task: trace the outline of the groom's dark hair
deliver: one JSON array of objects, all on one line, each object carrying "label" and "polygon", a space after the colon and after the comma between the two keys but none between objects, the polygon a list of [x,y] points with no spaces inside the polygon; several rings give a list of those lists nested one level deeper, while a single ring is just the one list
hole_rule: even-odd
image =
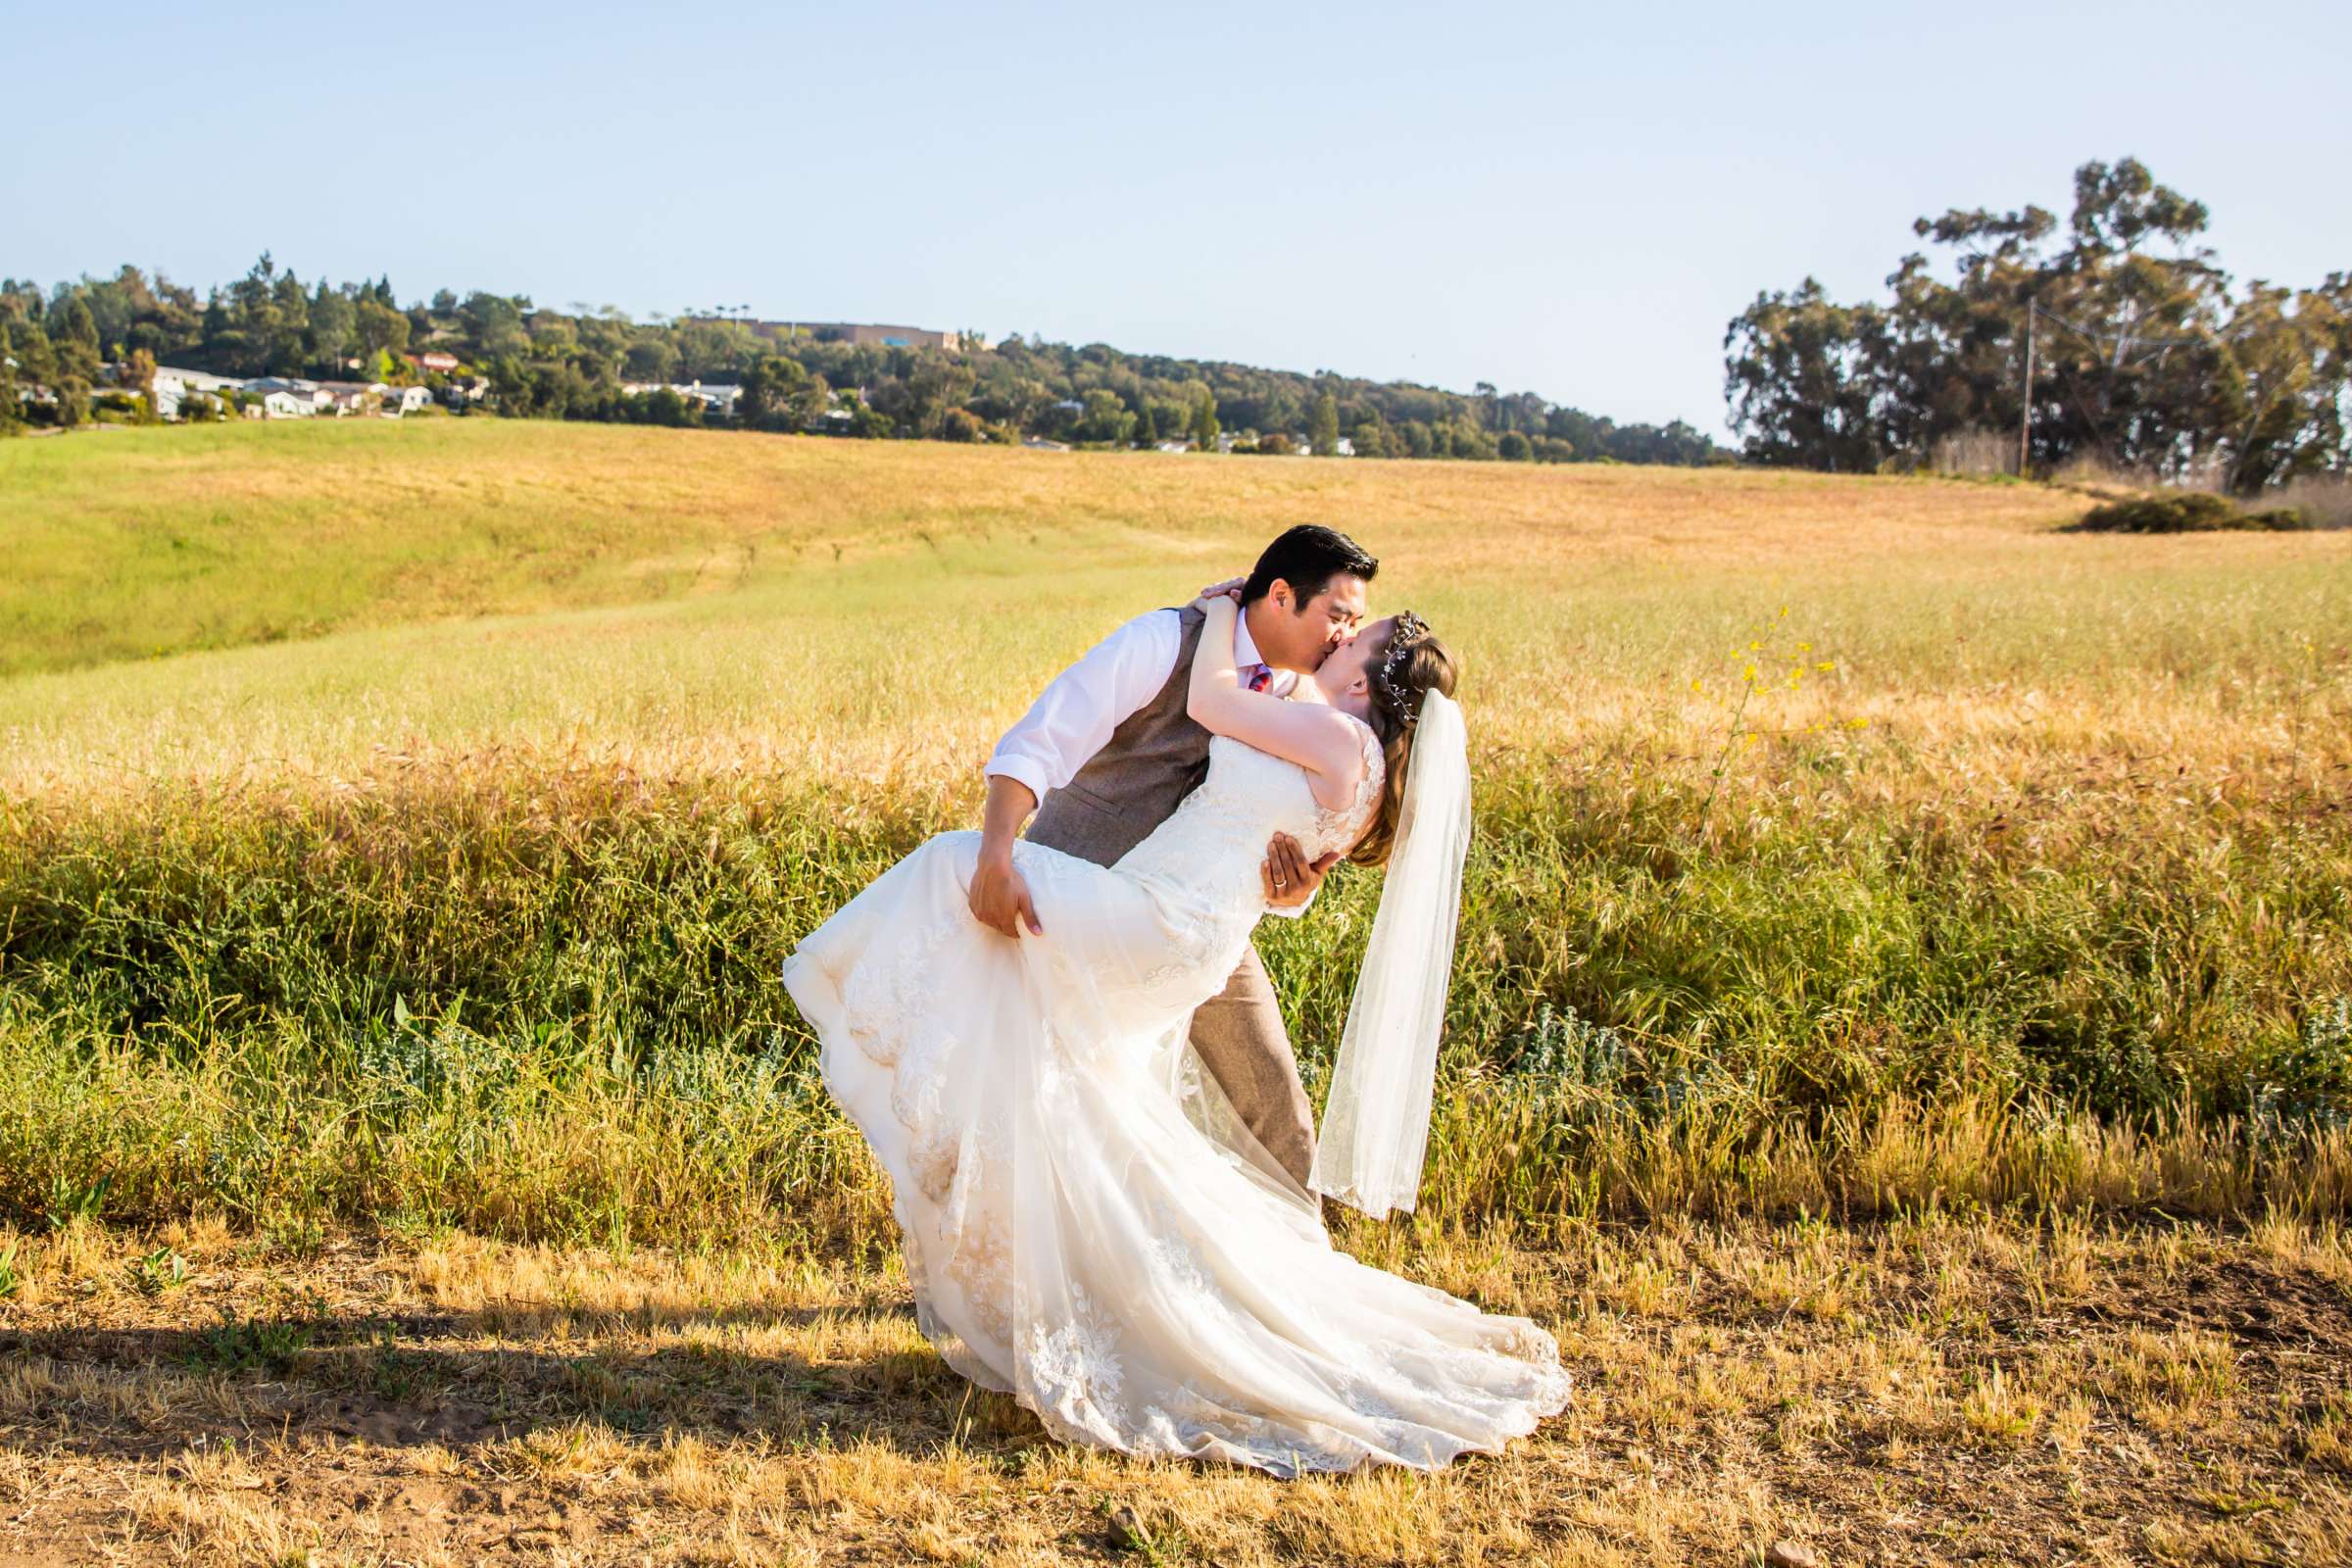
[{"label": "groom's dark hair", "polygon": [[1265,597],[1277,579],[1289,582],[1296,596],[1295,610],[1301,613],[1308,602],[1323,592],[1333,577],[1348,573],[1369,581],[1377,574],[1378,561],[1345,534],[1320,524],[1300,524],[1286,531],[1264,550],[1243,587],[1242,603],[1246,606]]}]

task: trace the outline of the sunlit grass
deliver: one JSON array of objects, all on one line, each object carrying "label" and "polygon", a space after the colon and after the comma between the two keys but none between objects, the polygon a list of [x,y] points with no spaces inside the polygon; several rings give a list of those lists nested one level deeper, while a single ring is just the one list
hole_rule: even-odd
[{"label": "sunlit grass", "polygon": [[[760,1229],[809,1245],[866,1245],[885,1232],[875,1177],[809,1077],[807,1036],[773,977],[791,942],[927,831],[970,821],[987,746],[1051,673],[1117,620],[1239,568],[1279,526],[1311,518],[1348,526],[1384,557],[1375,607],[1416,606],[1464,653],[1480,808],[1427,1207],[1442,1222],[1969,1202],[2219,1213],[2341,1206],[2352,1076],[2327,1021],[2351,991],[2352,534],[2132,539],[2053,534],[2082,503],[2033,487],[1736,472],[1072,455],[474,420],[134,432],[0,445],[0,491],[24,566],[1,583],[0,781],[0,1204],[131,1216],[223,1210],[258,1226],[397,1213],[574,1242]],[[1312,918],[1262,936],[1311,1083],[1328,1067],[1378,880],[1344,873]]]}]

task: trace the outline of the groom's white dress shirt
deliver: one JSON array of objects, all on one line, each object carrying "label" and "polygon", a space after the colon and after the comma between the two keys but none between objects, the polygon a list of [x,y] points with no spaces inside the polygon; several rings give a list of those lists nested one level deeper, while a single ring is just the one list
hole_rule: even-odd
[{"label": "groom's white dress shirt", "polygon": [[[1149,612],[1117,627],[1049,684],[1026,712],[998,742],[984,772],[1016,780],[1042,801],[1049,791],[1065,785],[1108,740],[1118,724],[1155,696],[1173,674],[1181,649],[1181,617],[1175,609]],[[1252,668],[1264,662],[1248,631],[1246,618],[1237,618],[1234,637],[1235,662],[1246,681]],[[1285,697],[1297,683],[1297,672],[1275,669],[1266,690]],[[1297,917],[1306,906],[1272,910],[1287,917]]]}]

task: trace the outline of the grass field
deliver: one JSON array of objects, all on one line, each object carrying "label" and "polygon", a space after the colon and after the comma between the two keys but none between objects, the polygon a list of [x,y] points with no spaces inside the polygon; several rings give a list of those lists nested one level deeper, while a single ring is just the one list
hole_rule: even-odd
[{"label": "grass field", "polygon": [[[2346,1216],[2352,1181],[2352,533],[2129,539],[2053,533],[2086,503],[2042,487],[1726,471],[1072,455],[466,419],[136,431],[0,444],[0,1555],[292,1561],[1087,1561],[1103,1555],[1102,1506],[1138,1506],[1153,1561],[1717,1561],[1795,1533],[1839,1560],[2323,1561],[2347,1552]],[[1264,538],[1300,519],[1346,526],[1384,558],[1375,606],[1419,608],[1465,656],[1479,814],[1427,1192],[1411,1223],[1343,1232],[1360,1253],[1558,1325],[1581,1369],[1579,1404],[1520,1452],[1443,1476],[1294,1486],[1062,1453],[1007,1405],[964,1395],[913,1334],[877,1177],[819,1091],[775,965],[794,939],[926,832],[972,819],[980,758],[1040,683],[1114,621],[1243,567]],[[1264,938],[1311,1087],[1327,1069],[1379,882],[1343,871],[1310,918]]]}]

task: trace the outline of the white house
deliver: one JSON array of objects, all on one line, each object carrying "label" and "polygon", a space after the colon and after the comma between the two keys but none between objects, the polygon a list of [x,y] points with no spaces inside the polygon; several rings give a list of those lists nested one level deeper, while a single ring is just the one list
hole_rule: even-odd
[{"label": "white house", "polygon": [[326,407],[338,416],[349,415],[362,415],[374,411],[389,388],[384,382],[328,381],[320,384],[320,390],[329,400]]},{"label": "white house", "polygon": [[156,379],[159,385],[168,379],[177,382],[183,390],[217,392],[224,388],[237,388],[243,385],[242,378],[177,367],[159,366],[156,370]]},{"label": "white house", "polygon": [[732,417],[742,390],[740,384],[703,383],[698,381],[685,386],[676,388],[682,395],[701,402],[707,413]]},{"label": "white house", "polygon": [[689,383],[656,383],[624,382],[620,388],[624,394],[633,396],[666,388],[687,401],[700,404],[706,414],[732,417],[742,391],[740,384],[703,383],[699,381]]},{"label": "white house", "polygon": [[[168,420],[178,419],[183,398],[190,392],[212,392],[243,385],[242,379],[183,368],[158,366],[155,370],[152,386],[157,417]],[[137,390],[127,379],[129,368],[126,362],[103,365],[100,371],[112,390],[134,395]]]},{"label": "white house", "polygon": [[428,389],[419,384],[387,389],[383,398],[382,411],[386,416],[399,416],[421,410],[431,403],[431,395]]},{"label": "white house", "polygon": [[182,401],[190,393],[220,394],[223,389],[237,389],[243,384],[241,378],[176,367],[159,366],[156,369],[153,384],[157,416],[166,421],[180,417]]},{"label": "white house", "polygon": [[332,411],[335,405],[334,395],[314,381],[298,378],[269,376],[251,379],[241,383],[243,391],[262,395],[270,417],[306,416]]}]

